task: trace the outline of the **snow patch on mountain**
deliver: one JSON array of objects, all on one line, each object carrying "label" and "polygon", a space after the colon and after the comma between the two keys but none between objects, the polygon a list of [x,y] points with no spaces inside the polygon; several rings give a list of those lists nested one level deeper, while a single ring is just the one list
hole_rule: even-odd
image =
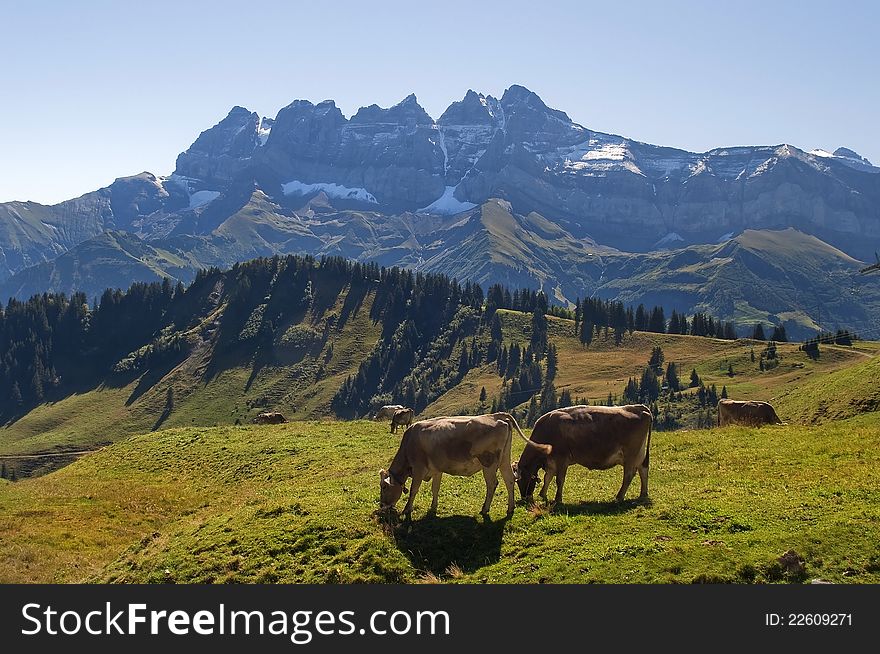
[{"label": "snow patch on mountain", "polygon": [[475,204],[461,201],[455,198],[454,194],[457,186],[446,186],[443,194],[436,200],[427,206],[417,210],[417,213],[423,214],[452,215],[466,211],[475,207]]},{"label": "snow patch on mountain", "polygon": [[271,119],[261,118],[257,127],[257,135],[261,146],[265,146],[268,139],[273,121]]},{"label": "snow patch on mountain", "polygon": [[307,184],[297,180],[292,180],[281,185],[284,195],[308,195],[322,191],[330,198],[361,201],[374,204],[378,204],[376,198],[365,189],[360,187],[348,187],[334,183],[321,183]]},{"label": "snow patch on mountain", "polygon": [[192,209],[204,206],[217,199],[220,195],[220,191],[206,190],[202,190],[191,194],[189,200],[189,208]]},{"label": "snow patch on mountain", "polygon": [[855,169],[867,172],[880,173],[880,167],[874,166],[869,160],[855,152],[846,148],[840,147],[832,153],[822,149],[814,149],[808,154],[825,159],[831,159]]},{"label": "snow patch on mountain", "polygon": [[684,238],[676,232],[670,232],[654,244],[654,249],[672,249],[677,242],[684,242]]}]

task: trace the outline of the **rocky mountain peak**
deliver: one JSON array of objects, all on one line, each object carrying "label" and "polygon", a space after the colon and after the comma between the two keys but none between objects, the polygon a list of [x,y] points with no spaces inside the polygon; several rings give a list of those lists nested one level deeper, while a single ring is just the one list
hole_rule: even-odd
[{"label": "rocky mountain peak", "polygon": [[499,119],[494,109],[497,105],[497,100],[491,96],[485,96],[469,89],[463,99],[452,103],[441,116],[437,123],[441,125],[494,125]]},{"label": "rocky mountain peak", "polygon": [[872,165],[870,161],[853,150],[845,147],[838,147],[833,153],[834,156],[846,158],[855,160],[863,163],[868,165]]},{"label": "rocky mountain peak", "polygon": [[404,125],[431,125],[435,122],[418,103],[415,94],[410,94],[400,102],[389,108],[382,108],[375,104],[360,108],[350,121],[353,124],[382,123]]}]

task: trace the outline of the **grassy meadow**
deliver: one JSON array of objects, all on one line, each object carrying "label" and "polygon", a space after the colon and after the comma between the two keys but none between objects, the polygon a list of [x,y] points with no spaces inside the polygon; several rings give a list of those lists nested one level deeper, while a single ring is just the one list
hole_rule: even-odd
[{"label": "grassy meadow", "polygon": [[[384,423],[305,421],[276,426],[184,427],[135,436],[116,443],[48,475],[0,485],[0,582],[327,582],[586,583],[799,582],[814,578],[841,583],[880,583],[880,494],[875,481],[880,458],[880,412],[857,417],[818,425],[655,432],[652,441],[649,503],[611,503],[621,479],[621,468],[600,472],[573,467],[568,474],[564,505],[528,507],[519,502],[511,520],[506,519],[503,483],[499,485],[488,521],[478,515],[484,489],[481,475],[469,478],[444,477],[437,516],[427,516],[431,484],[423,485],[411,524],[378,514],[378,468],[387,466],[399,442]],[[805,559],[805,572],[792,572],[779,564],[778,557],[791,549]],[[515,457],[523,443],[514,441]]]}]

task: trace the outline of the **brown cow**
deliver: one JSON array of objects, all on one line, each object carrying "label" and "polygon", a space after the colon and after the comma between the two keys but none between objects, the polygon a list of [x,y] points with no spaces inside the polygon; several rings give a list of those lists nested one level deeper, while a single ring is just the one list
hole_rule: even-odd
[{"label": "brown cow", "polygon": [[264,412],[257,415],[253,420],[254,424],[277,424],[286,423],[287,419],[279,412]]},{"label": "brown cow", "polygon": [[766,424],[782,424],[773,406],[766,402],[758,401],[740,401],[728,399],[720,399],[717,405],[718,426],[721,427],[736,424],[748,426],[758,426]]},{"label": "brown cow", "polygon": [[384,419],[391,419],[395,411],[405,408],[403,405],[384,405],[378,410],[373,419],[377,421]]},{"label": "brown cow", "polygon": [[[509,459],[513,429],[527,442],[532,443],[524,435],[513,417],[503,412],[489,415],[442,417],[417,421],[405,430],[397,452],[388,470],[380,470],[380,502],[383,509],[394,506],[404,491],[407,478],[412,477],[412,491],[403,512],[407,517],[411,515],[414,500],[422,481],[432,480],[433,497],[430,511],[436,512],[440,482],[443,473],[459,476],[471,476],[482,469],[486,485],[486,494],[481,513],[488,514],[497,484],[497,474],[499,467],[508,492],[508,514],[512,514],[514,507],[514,473]],[[531,444],[546,454],[551,452],[550,446]]]},{"label": "brown cow", "polygon": [[410,408],[405,408],[403,409],[398,409],[393,413],[391,421],[391,433],[396,433],[398,426],[404,425],[408,427],[412,424],[414,417],[414,411]]},{"label": "brown cow", "polygon": [[647,498],[650,439],[653,417],[648,407],[639,404],[613,407],[581,405],[558,409],[545,414],[538,419],[532,433],[532,441],[552,445],[552,453],[548,456],[533,448],[524,450],[514,470],[523,499],[531,501],[538,478],[537,470],[542,467],[545,471],[543,485],[539,494],[546,502],[549,483],[556,477],[555,503],[561,503],[564,482],[568,466],[574,462],[590,469],[605,470],[620,464],[624,467],[623,483],[616,497],[618,503],[623,500],[636,472],[640,474],[641,487],[640,498]]}]

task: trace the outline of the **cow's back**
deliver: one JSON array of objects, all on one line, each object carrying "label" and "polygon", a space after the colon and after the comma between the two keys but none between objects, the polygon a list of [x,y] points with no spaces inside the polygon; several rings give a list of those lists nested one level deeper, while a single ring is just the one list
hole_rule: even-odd
[{"label": "cow's back", "polygon": [[404,432],[401,444],[411,465],[420,464],[449,474],[468,475],[474,474],[484,464],[493,458],[502,456],[506,446],[509,458],[510,429],[506,422],[496,420],[490,416],[454,416],[422,420],[414,423]]},{"label": "cow's back", "polygon": [[620,458],[635,448],[641,448],[650,428],[652,417],[649,409],[643,405],[633,405],[614,407],[579,405],[551,411],[540,418],[536,423],[531,436],[534,441],[552,445],[554,456],[569,456],[571,460],[589,468],[598,469],[607,468],[620,463]]}]

